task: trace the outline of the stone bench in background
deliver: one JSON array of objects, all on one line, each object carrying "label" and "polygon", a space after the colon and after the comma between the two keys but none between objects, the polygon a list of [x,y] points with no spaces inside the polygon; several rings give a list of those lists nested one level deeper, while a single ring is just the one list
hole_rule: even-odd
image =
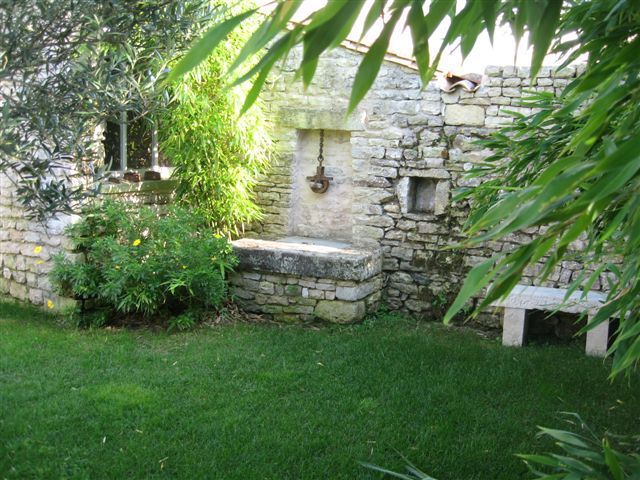
[{"label": "stone bench in background", "polygon": [[[502,344],[506,346],[522,346],[525,340],[527,327],[527,310],[535,310],[558,311],[570,313],[587,313],[588,323],[592,319],[596,312],[605,303],[606,295],[595,292],[590,292],[583,298],[583,292],[574,292],[565,299],[568,290],[564,289],[517,285],[505,299],[494,302],[490,305],[504,308]],[[588,331],[586,335],[586,355],[605,357],[608,347],[609,324],[608,320]]]},{"label": "stone bench in background", "polygon": [[281,321],[291,322],[321,320],[333,323],[352,323],[362,320],[366,314],[376,310],[381,296],[382,280],[382,259],[380,250],[354,249],[348,244],[316,239],[291,237],[276,241],[242,239],[233,242],[233,248],[239,259],[239,265],[229,279],[231,293],[239,305],[247,311],[259,313]]}]

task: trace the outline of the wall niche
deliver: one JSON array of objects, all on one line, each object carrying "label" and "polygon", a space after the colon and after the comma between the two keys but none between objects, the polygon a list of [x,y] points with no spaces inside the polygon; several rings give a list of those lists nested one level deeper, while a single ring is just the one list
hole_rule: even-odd
[{"label": "wall niche", "polygon": [[315,193],[311,188],[311,182],[306,178],[316,173],[320,144],[320,129],[298,130],[296,154],[293,164],[293,186],[289,224],[289,235],[351,242],[352,238],[353,217],[352,213],[353,195],[353,172],[351,146],[351,135],[349,131],[333,130],[324,130],[323,151],[325,175],[332,178],[327,191],[323,193]]},{"label": "wall niche", "polygon": [[437,179],[414,177],[410,177],[409,180],[408,205],[408,213],[435,213]]},{"label": "wall niche", "polygon": [[405,176],[400,179],[397,185],[396,190],[402,213],[406,214],[429,215],[441,215],[445,213],[449,202],[450,181],[448,172],[438,169],[421,171],[415,170],[411,172],[412,176]]}]

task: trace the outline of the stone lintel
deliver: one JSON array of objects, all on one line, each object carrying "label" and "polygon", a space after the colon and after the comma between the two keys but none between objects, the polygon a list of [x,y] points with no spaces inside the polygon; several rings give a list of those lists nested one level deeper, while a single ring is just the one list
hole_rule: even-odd
[{"label": "stone lintel", "polygon": [[444,169],[432,168],[415,168],[407,169],[401,168],[399,171],[399,175],[402,177],[417,177],[437,179],[450,179],[451,175],[448,170]]},{"label": "stone lintel", "polygon": [[303,130],[317,130],[321,129],[330,130],[355,131],[360,131],[364,130],[364,112],[357,109],[354,113],[347,115],[346,104],[342,108],[338,105],[329,110],[325,110],[304,108],[281,108],[277,113],[277,121],[280,126],[293,128]]},{"label": "stone lintel", "polygon": [[177,189],[178,185],[178,181],[169,179],[167,180],[144,181],[138,182],[127,182],[117,183],[103,182],[100,187],[100,192],[104,195],[118,195],[132,193],[171,193]]}]

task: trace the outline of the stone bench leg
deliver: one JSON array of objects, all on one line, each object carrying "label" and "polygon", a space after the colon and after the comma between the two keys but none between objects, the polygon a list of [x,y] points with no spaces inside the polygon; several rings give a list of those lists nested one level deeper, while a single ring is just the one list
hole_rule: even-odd
[{"label": "stone bench leg", "polygon": [[526,309],[510,308],[504,307],[502,344],[505,346],[522,346],[525,340],[526,328]]},{"label": "stone bench leg", "polygon": [[[587,332],[586,337],[586,346],[585,351],[587,355],[593,356],[604,357],[608,349],[609,325],[609,321],[607,320]],[[589,315],[588,322],[591,322],[593,317]]]}]

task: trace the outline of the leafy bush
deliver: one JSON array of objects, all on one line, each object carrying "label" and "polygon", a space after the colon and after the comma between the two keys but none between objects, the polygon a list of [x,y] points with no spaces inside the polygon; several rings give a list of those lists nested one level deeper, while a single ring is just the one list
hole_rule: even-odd
[{"label": "leafy bush", "polygon": [[[83,312],[90,310],[106,310],[126,314],[138,314],[148,318],[153,315],[162,314],[176,315],[219,306],[226,297],[225,271],[235,266],[236,260],[226,239],[214,235],[200,216],[180,207],[172,206],[162,214],[148,207],[127,208],[124,204],[105,202],[86,211],[80,222],[69,227],[66,231],[75,242],[79,258],[70,258],[62,254],[55,257],[51,278],[59,293],[80,300]],[[175,327],[181,328],[190,323],[185,316]]]},{"label": "leafy bush", "polygon": [[[226,71],[254,29],[249,24],[236,30],[198,67],[173,84],[174,101],[159,122],[158,129],[162,152],[168,157],[175,168],[173,175],[179,182],[178,195],[181,202],[197,210],[218,232],[239,234],[244,223],[260,218],[261,213],[254,201],[254,189],[260,176],[268,166],[272,149],[271,141],[268,134],[266,117],[260,101],[252,108],[251,115],[239,116],[247,91],[246,87],[228,88]],[[240,7],[249,2],[240,2]]]}]

